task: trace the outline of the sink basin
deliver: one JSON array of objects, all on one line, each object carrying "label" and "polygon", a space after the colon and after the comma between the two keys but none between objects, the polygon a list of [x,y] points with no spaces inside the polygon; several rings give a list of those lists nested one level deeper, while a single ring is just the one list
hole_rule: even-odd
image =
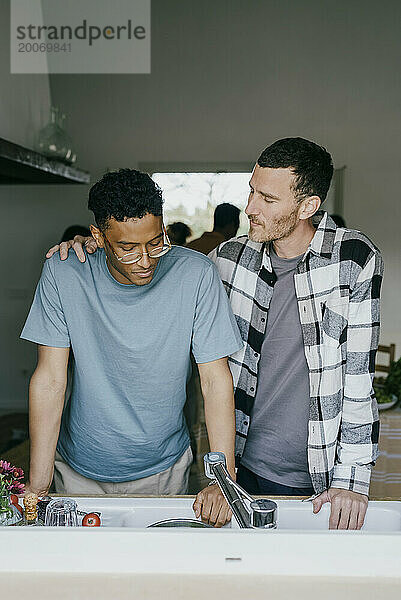
[{"label": "sink basin", "polygon": [[[193,499],[185,497],[181,498],[107,498],[73,497],[77,502],[79,509],[87,512],[98,511],[102,513],[102,526],[107,527],[146,528],[155,523],[167,519],[195,519],[192,507]],[[330,510],[330,506],[326,504],[317,515],[313,514],[311,502],[303,502],[299,500],[277,500],[278,508],[278,530],[306,531],[327,530]],[[363,531],[372,532],[401,532],[401,501],[371,501],[368,508]],[[225,529],[239,529],[234,518],[231,523],[226,525]]]},{"label": "sink basin", "polygon": [[167,527],[174,528],[212,528],[212,526],[195,519],[186,519],[182,518],[180,519],[165,519],[149,525],[150,528],[169,528]]}]

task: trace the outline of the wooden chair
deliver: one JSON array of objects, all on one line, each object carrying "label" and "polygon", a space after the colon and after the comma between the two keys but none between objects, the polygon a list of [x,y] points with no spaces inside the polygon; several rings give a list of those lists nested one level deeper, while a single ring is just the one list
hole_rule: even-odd
[{"label": "wooden chair", "polygon": [[380,364],[376,361],[375,368],[376,372],[380,372],[389,373],[391,364],[395,358],[395,344],[388,345],[378,345],[378,353],[384,354],[388,355],[388,364]]}]

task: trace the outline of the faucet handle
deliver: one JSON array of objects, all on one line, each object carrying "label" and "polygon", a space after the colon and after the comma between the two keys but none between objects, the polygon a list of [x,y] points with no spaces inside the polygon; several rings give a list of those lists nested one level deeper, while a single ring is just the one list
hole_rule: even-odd
[{"label": "faucet handle", "polygon": [[274,501],[264,498],[262,499],[253,500],[250,505],[251,511],[251,518],[252,526],[256,528],[264,528],[268,529],[272,528],[276,528],[277,524],[277,505]]},{"label": "faucet handle", "polygon": [[226,458],[224,453],[220,452],[210,452],[204,455],[204,459],[205,475],[210,479],[216,479],[211,466],[219,465],[220,464],[226,467]]}]

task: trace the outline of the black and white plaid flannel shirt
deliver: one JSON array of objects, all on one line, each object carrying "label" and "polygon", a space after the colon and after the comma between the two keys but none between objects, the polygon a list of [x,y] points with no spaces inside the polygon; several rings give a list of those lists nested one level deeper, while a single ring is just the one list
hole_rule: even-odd
[{"label": "black and white plaid flannel shirt", "polygon": [[[316,232],[294,275],[305,353],[309,371],[310,389],[310,405],[308,431],[308,456],[309,470],[315,493],[319,494],[331,486],[368,495],[371,469],[377,457],[379,426],[377,404],[372,386],[379,335],[380,319],[380,293],[383,271],[383,262],[379,251],[365,235],[357,231],[338,227],[326,212],[321,211],[314,216]],[[216,264],[230,300],[244,343],[244,348],[230,357],[229,362],[234,381],[236,412],[236,459],[238,464],[245,445],[257,387],[259,358],[276,277],[271,264],[268,244],[253,242],[245,235],[222,243],[209,256]]]}]

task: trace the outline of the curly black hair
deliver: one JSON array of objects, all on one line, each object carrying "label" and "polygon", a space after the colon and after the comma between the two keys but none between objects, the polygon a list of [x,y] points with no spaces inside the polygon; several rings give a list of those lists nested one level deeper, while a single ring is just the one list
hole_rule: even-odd
[{"label": "curly black hair", "polygon": [[278,140],[264,150],[258,159],[257,164],[262,167],[281,168],[286,168],[291,167],[295,177],[293,189],[297,199],[299,201],[309,196],[318,196],[322,203],[325,199],[329,189],[333,173],[333,165],[331,156],[324,147],[320,146],[315,143],[300,137],[294,138],[286,138]]},{"label": "curly black hair", "polygon": [[89,192],[88,208],[93,212],[97,226],[103,231],[107,229],[110,218],[121,222],[130,218],[141,218],[147,214],[151,214],[155,216],[162,216],[162,207],[163,203],[162,192],[158,185],[154,182],[148,174],[132,169],[125,168],[117,171],[107,173],[96,183],[92,186]]}]

